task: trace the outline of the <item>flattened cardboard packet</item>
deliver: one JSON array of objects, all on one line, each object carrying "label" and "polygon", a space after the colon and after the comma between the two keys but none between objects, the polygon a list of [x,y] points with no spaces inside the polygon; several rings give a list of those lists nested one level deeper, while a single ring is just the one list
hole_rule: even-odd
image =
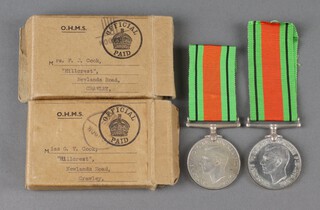
[{"label": "flattened cardboard packet", "polygon": [[179,132],[178,113],[177,109],[170,101],[147,99],[134,99],[130,100],[41,100],[29,102],[27,137],[26,180],[26,188],[35,190],[64,189],[109,188],[143,188],[154,189],[160,185],[172,185],[177,182],[179,175],[179,154],[178,150]]},{"label": "flattened cardboard packet", "polygon": [[172,17],[149,16],[84,16],[42,15],[29,18],[24,27],[20,29],[19,66],[19,101],[28,103],[27,149],[26,168],[26,188],[36,190],[106,188],[143,188],[154,189],[158,186],[175,184],[179,177],[179,159],[178,149],[179,135],[178,110],[170,101],[162,100],[175,97],[173,66],[173,24]]},{"label": "flattened cardboard packet", "polygon": [[173,66],[173,22],[172,17],[151,16],[74,16],[52,15],[43,15],[30,17],[20,32],[19,94],[19,101],[24,102],[37,99],[102,98],[150,98],[175,97]]}]

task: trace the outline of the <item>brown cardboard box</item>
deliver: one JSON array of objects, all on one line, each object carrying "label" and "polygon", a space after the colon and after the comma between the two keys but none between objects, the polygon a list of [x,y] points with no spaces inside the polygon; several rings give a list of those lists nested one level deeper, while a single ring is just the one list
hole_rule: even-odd
[{"label": "brown cardboard box", "polygon": [[149,16],[77,16],[44,15],[30,17],[20,32],[19,97],[21,102],[37,99],[101,98],[150,98],[175,97],[173,66],[173,22],[171,17]]},{"label": "brown cardboard box", "polygon": [[114,188],[145,188],[154,189],[160,185],[172,185],[176,183],[179,176],[179,168],[178,147],[179,135],[178,112],[170,101],[147,99],[132,99],[130,100],[47,100],[29,101],[27,137],[26,184],[27,189],[43,190],[52,189]]}]

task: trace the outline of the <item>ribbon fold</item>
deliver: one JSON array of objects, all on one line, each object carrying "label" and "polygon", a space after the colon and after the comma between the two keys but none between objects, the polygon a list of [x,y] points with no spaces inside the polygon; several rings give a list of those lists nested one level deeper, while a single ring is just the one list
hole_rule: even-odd
[{"label": "ribbon fold", "polygon": [[296,121],[298,117],[297,110],[297,61],[298,35],[295,26],[291,23],[266,22],[260,21],[249,21],[248,26],[248,66],[250,106],[250,119],[253,121]]}]

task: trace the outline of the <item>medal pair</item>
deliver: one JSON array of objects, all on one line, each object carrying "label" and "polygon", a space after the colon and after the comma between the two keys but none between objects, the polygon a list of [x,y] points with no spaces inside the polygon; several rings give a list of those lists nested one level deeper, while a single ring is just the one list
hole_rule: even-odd
[{"label": "medal pair", "polygon": [[[299,176],[301,169],[301,158],[298,151],[292,144],[277,133],[277,129],[301,126],[297,113],[297,59],[298,37],[295,26],[291,23],[265,22],[259,21],[249,21],[248,26],[248,64],[250,111],[250,115],[245,126],[255,128],[270,128],[270,134],[256,144],[252,149],[249,155],[248,162],[249,173],[255,182],[268,189],[281,189],[293,183]],[[236,47],[232,46],[198,45],[189,45],[189,116],[186,127],[209,128],[211,133],[197,142],[191,149],[188,156],[187,164],[190,175],[197,184],[208,189],[221,189],[231,184],[239,174],[240,168],[240,157],[235,147],[228,141],[216,133],[217,128],[241,127],[237,114],[236,101]]]}]

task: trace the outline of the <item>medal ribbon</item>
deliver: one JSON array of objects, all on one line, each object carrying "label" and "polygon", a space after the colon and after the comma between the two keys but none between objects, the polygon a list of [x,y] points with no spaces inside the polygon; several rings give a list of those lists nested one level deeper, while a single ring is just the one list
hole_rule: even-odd
[{"label": "medal ribbon", "polygon": [[250,109],[250,119],[253,121],[296,121],[298,117],[297,110],[297,59],[298,35],[295,26],[291,23],[286,23],[254,21],[248,22],[248,58]]},{"label": "medal ribbon", "polygon": [[236,70],[236,47],[232,46],[197,45],[189,45],[189,119],[192,121],[237,121],[236,100],[235,74]]}]

